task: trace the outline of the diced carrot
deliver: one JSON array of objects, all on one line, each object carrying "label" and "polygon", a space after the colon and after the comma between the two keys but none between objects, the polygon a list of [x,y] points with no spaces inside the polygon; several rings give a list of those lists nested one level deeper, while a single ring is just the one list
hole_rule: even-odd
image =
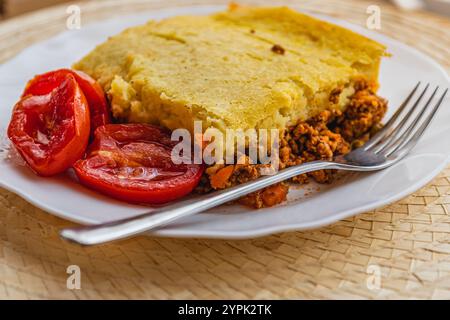
[{"label": "diced carrot", "polygon": [[286,200],[287,195],[288,191],[288,187],[286,185],[280,184],[276,184],[278,185],[271,186],[265,189],[262,193],[262,200],[264,204],[266,207],[270,207],[280,203]]},{"label": "diced carrot", "polygon": [[211,185],[214,189],[218,189],[225,188],[229,179],[234,171],[234,167],[235,166],[231,165],[223,168],[217,171],[215,174],[210,177],[210,181]]}]

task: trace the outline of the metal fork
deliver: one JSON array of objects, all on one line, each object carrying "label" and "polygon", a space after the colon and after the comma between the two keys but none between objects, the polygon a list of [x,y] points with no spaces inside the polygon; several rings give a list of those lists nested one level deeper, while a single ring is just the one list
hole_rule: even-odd
[{"label": "metal fork", "polygon": [[437,100],[434,106],[430,107],[440,87],[436,87],[426,102],[421,103],[430,86],[428,83],[421,91],[410,107],[410,102],[421,84],[419,82],[384,127],[361,147],[343,156],[338,156],[332,161],[315,161],[291,167],[280,171],[274,175],[264,176],[252,181],[226,189],[192,199],[172,204],[138,216],[114,222],[96,225],[64,229],[61,233],[62,238],[85,245],[93,245],[129,237],[167,224],[181,218],[195,214],[239,198],[248,194],[298,175],[313,171],[325,169],[335,169],[353,171],[376,171],[389,167],[398,162],[408,154],[421,137],[435,116],[448,90],[444,91]]}]

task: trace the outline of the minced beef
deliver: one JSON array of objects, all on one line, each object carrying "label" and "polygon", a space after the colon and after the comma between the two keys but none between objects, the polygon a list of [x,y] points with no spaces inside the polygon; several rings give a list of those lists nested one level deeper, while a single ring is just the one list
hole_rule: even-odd
[{"label": "minced beef", "polygon": [[[301,122],[287,129],[280,141],[279,155],[280,159],[280,169],[315,160],[332,160],[336,156],[345,154],[362,145],[381,127],[380,123],[387,109],[387,102],[376,94],[365,82],[361,81],[357,85],[356,92],[351,98],[348,106],[344,112],[337,110],[327,110],[310,119]],[[199,187],[197,191],[206,192],[216,189],[222,189],[258,178],[261,175],[259,169],[264,165],[240,164],[236,165],[215,165],[207,169]],[[257,208],[272,206],[284,201],[288,192],[288,184],[280,183],[248,195],[239,200],[240,203]],[[308,182],[310,177],[320,183],[331,183],[335,174],[335,170],[320,170],[294,177],[290,182],[303,184]],[[214,178],[217,174],[221,175],[222,181],[225,177],[225,183],[214,184]],[[331,102],[335,101],[341,90],[336,89],[330,97]]]}]

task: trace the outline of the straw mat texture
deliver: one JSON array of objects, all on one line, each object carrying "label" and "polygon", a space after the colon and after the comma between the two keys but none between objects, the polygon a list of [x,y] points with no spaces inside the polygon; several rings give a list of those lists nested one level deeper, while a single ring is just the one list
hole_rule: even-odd
[{"label": "straw mat texture", "polygon": [[[108,245],[85,248],[66,243],[58,238],[57,231],[69,223],[54,217],[34,207],[10,192],[0,189],[0,298],[42,299],[47,298],[89,299],[94,298],[208,299],[223,298],[363,298],[450,298],[450,168],[447,168],[431,183],[414,194],[392,205],[348,219],[318,230],[286,233],[251,240],[235,241],[196,239],[173,239],[140,237]],[[318,0],[314,1],[270,1],[271,4],[287,4],[344,19],[363,26],[367,18],[366,8],[377,3],[382,9],[382,32],[419,49],[436,59],[449,71],[450,67],[450,21],[424,12],[408,13],[398,11],[384,1],[355,1]],[[65,29],[67,5],[63,5],[0,22],[0,62],[10,58],[26,47]],[[113,16],[173,6],[181,6],[206,3],[198,0],[133,1],[88,1],[82,5],[82,22],[87,23]],[[69,265],[78,265],[81,270],[81,290],[69,290],[66,286],[67,275],[66,270]],[[213,2],[226,4],[226,0]]]}]

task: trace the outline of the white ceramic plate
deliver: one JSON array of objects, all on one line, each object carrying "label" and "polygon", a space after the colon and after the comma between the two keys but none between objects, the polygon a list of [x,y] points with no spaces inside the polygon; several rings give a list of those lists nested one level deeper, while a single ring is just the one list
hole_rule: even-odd
[{"label": "white ceramic plate", "polygon": [[[308,193],[301,189],[291,191],[287,203],[271,208],[255,211],[239,205],[228,205],[182,220],[153,232],[157,235],[183,237],[243,238],[259,236],[282,231],[308,229],[330,224],[344,218],[394,202],[422,187],[440,172],[450,161],[450,101],[448,96],[437,118],[413,152],[405,159],[393,167],[380,172],[368,174],[348,174],[331,186],[320,186],[320,191],[316,191],[314,186],[307,187]],[[206,14],[225,8],[216,6],[202,6],[150,12],[84,26],[79,30],[65,32],[47,41],[33,45],[8,62],[0,66],[0,104],[3,109],[0,115],[0,128],[4,134],[12,107],[19,96],[27,80],[36,74],[63,67],[68,67],[109,36],[117,33],[126,27],[143,23],[149,19],[159,19],[170,15],[187,14]],[[65,175],[53,178],[39,178],[28,169],[3,156],[0,162],[0,182],[3,187],[16,193],[46,211],[66,219],[87,224],[104,222],[136,215],[147,211],[148,207],[125,204],[103,196],[82,187]],[[444,69],[427,56],[394,40],[350,24],[325,17],[320,17],[354,30],[385,44],[393,57],[384,61],[381,68],[381,85],[380,94],[390,100],[389,117],[418,80],[450,88],[450,81]]]}]

